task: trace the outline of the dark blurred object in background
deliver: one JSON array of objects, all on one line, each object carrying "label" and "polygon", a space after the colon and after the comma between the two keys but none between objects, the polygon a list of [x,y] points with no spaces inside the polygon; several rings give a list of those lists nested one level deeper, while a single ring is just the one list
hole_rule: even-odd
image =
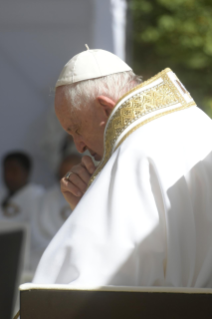
[{"label": "dark blurred object in background", "polygon": [[13,314],[14,303],[17,296],[17,290],[19,281],[21,261],[21,256],[24,238],[24,232],[21,229],[17,230],[0,232],[0,251],[2,256],[0,266],[0,300],[1,298],[0,307],[0,317],[6,319],[11,319]]}]

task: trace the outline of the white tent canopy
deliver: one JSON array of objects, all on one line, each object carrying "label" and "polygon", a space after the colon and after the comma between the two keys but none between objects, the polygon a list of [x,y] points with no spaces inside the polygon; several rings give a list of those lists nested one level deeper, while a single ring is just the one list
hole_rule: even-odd
[{"label": "white tent canopy", "polygon": [[48,154],[49,159],[55,156],[58,150],[58,144],[61,140],[62,132],[53,127],[51,135],[46,130],[46,117],[53,105],[54,95],[52,89],[63,66],[72,56],[84,50],[84,43],[88,44],[90,48],[99,48],[111,51],[124,59],[125,53],[125,15],[126,7],[125,0],[71,0],[51,1],[1,0],[0,21],[0,61],[1,77],[0,94],[1,98],[0,125],[1,130],[0,139],[1,148],[0,153],[0,159],[7,152],[15,150],[23,150],[30,154],[34,161],[34,170],[32,178],[34,182],[42,183],[47,186],[53,181],[53,174],[49,167],[50,161],[45,163],[41,148],[41,143],[44,137],[48,135],[47,142],[49,146]]}]

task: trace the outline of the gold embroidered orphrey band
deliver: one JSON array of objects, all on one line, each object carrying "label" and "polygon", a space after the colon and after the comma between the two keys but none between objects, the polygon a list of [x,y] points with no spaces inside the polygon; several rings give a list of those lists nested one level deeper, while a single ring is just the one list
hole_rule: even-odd
[{"label": "gold embroidered orphrey band", "polygon": [[20,309],[16,314],[13,319],[18,319],[20,315]]},{"label": "gold embroidered orphrey band", "polygon": [[[104,154],[103,158],[89,182],[89,187],[93,181],[103,168],[112,154],[128,136],[140,127],[154,120],[177,111],[183,110],[191,106],[196,105],[189,93],[169,67],[152,78],[140,84],[125,94],[117,103],[113,111],[108,120],[104,136]],[[126,133],[124,131],[132,125],[132,128],[128,129]],[[118,144],[117,141],[122,134],[122,136]],[[172,80],[170,76],[170,72],[172,76]]]}]

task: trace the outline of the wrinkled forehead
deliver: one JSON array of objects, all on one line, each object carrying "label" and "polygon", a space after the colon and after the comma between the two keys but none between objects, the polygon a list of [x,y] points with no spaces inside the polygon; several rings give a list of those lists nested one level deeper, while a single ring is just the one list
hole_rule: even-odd
[{"label": "wrinkled forehead", "polygon": [[65,94],[65,89],[62,85],[61,87],[56,88],[55,93],[55,109],[62,108],[66,108],[64,107],[69,106],[71,108],[70,102],[68,98],[66,92]]},{"label": "wrinkled forehead", "polygon": [[68,97],[66,93],[65,95],[65,89],[64,91],[63,87],[60,87],[56,89],[55,94],[55,111],[57,116],[61,114],[61,113],[65,115],[66,116],[70,116],[72,112],[73,114],[74,109],[70,102],[69,98]]},{"label": "wrinkled forehead", "polygon": [[63,88],[64,87],[58,87],[55,92],[55,112],[58,119],[63,127],[66,131],[69,126],[73,128],[81,122],[81,117],[83,116],[83,112],[79,109],[76,108],[72,106],[70,101]]}]

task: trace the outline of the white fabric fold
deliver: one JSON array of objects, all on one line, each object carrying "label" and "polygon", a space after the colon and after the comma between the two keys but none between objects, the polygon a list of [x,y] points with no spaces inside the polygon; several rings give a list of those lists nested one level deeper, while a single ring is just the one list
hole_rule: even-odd
[{"label": "white fabric fold", "polygon": [[123,142],[112,155],[105,166],[91,185],[74,211],[49,245],[42,258],[35,274],[34,283],[45,284],[69,284],[75,286],[88,285],[155,286],[212,287],[212,252],[211,248],[212,238],[212,198],[211,194],[212,186],[212,147],[211,143],[212,129],[211,120],[199,109],[195,105],[186,109],[163,116],[139,128],[129,136]]}]

